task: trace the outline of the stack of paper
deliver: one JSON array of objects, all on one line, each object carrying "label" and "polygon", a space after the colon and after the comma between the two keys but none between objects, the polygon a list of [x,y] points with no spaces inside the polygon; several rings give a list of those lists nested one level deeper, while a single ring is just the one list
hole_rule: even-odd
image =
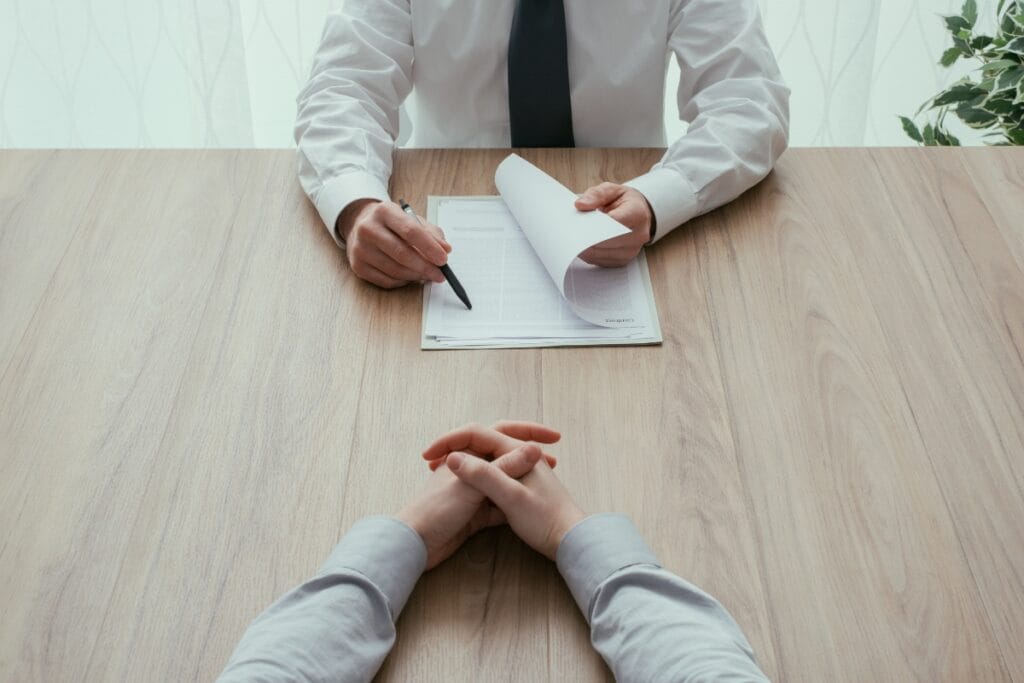
[{"label": "stack of paper", "polygon": [[495,177],[501,197],[430,197],[428,218],[443,229],[454,249],[448,261],[472,300],[473,310],[467,310],[447,284],[428,284],[424,296],[422,348],[496,348],[612,344],[654,344],[662,340],[644,253],[623,268],[606,269],[590,266],[576,257],[592,245],[628,233],[628,229],[601,212],[578,212],[574,207],[576,195],[549,176],[514,154],[501,163]]}]

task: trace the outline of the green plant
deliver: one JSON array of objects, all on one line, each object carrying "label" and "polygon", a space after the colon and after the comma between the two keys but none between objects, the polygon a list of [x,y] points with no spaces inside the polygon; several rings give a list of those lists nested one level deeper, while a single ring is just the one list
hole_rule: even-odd
[{"label": "green plant", "polygon": [[982,63],[972,73],[926,101],[915,115],[915,119],[927,110],[936,110],[936,120],[919,129],[911,118],[900,116],[904,131],[909,137],[925,146],[956,146],[961,142],[949,132],[945,124],[947,115],[951,113],[971,128],[989,131],[984,137],[987,143],[1002,145],[1024,145],[1024,0],[1000,0],[997,7],[997,30],[993,36],[974,33],[978,15],[976,0],[966,0],[959,15],[943,17],[952,37],[953,46],[945,51],[940,61],[941,66],[949,67],[961,59],[977,59]]}]

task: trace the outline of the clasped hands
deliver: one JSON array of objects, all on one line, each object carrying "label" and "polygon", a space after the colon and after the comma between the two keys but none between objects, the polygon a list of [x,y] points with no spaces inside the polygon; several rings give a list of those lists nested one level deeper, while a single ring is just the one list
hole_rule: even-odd
[{"label": "clasped hands", "polygon": [[[364,280],[383,288],[392,289],[414,282],[432,281],[439,283],[445,281],[439,267],[445,264],[452,249],[440,228],[425,222],[421,225],[393,202],[362,199],[351,203],[338,218],[336,229],[345,242],[347,256],[354,273]],[[628,186],[607,182],[588,188],[574,203],[578,211],[602,211],[629,229],[630,233],[599,243],[579,255],[585,262],[602,267],[620,267],[630,262],[651,239],[654,221],[652,209],[643,194]]]},{"label": "clasped hands", "polygon": [[419,534],[427,549],[426,570],[435,567],[450,556],[471,536],[482,529],[507,523],[524,542],[550,559],[554,559],[558,547],[567,531],[586,516],[554,474],[555,457],[544,452],[539,444],[554,444],[561,438],[557,431],[536,423],[503,421],[489,428],[478,425],[468,425],[439,437],[423,454],[432,471],[425,485],[396,516]]}]

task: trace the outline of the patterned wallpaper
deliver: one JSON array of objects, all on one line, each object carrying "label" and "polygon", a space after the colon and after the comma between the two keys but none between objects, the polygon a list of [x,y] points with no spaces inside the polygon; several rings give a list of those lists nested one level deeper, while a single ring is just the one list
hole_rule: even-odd
[{"label": "patterned wallpaper", "polygon": [[[290,147],[295,95],[305,80],[326,12],[342,0],[0,0],[0,147]],[[792,144],[806,146],[908,144],[895,116],[913,113],[920,103],[958,75],[936,65],[946,41],[940,15],[958,8],[960,0],[761,0],[766,26],[793,94]],[[671,133],[683,130],[670,105],[666,122]],[[981,15],[993,14],[995,0],[980,0]]]}]

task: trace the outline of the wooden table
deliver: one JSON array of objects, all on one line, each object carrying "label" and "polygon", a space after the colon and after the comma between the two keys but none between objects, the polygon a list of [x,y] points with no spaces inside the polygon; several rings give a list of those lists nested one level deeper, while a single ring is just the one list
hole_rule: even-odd
[{"label": "wooden table", "polygon": [[[242,151],[1,152],[0,170],[0,680],[209,680],[218,673],[247,623],[275,597],[312,573],[351,523],[365,514],[394,512],[427,475],[418,453],[432,437],[461,423],[511,417],[543,421],[564,431],[559,474],[586,509],[630,514],[666,566],[717,595],[744,627],[768,675],[784,681],[1024,680],[1024,149],[930,150],[791,150],[771,178],[735,203],[689,224],[648,252],[665,341],[662,347],[440,352],[419,351],[420,291],[382,292],[355,280],[296,184],[294,153]],[[422,579],[399,623],[399,641],[382,671],[382,680],[600,680],[609,676],[557,571],[505,530],[476,537],[451,560]],[[424,211],[426,194],[494,193],[492,172],[506,151],[400,151],[392,189]],[[579,191],[599,179],[626,180],[658,159],[657,150],[530,151],[523,155]]]}]

